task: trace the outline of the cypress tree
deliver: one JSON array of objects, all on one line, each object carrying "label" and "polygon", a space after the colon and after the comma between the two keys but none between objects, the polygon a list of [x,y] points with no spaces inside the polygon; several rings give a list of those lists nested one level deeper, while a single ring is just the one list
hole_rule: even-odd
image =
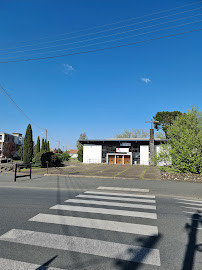
[{"label": "cypress tree", "polygon": [[50,145],[48,140],[47,145],[47,150],[49,153],[50,149]]},{"label": "cypress tree", "polygon": [[23,153],[23,163],[30,163],[32,161],[33,153],[33,144],[32,133],[32,129],[30,124],[29,123],[26,130],[25,139],[24,137]]},{"label": "cypress tree", "polygon": [[40,153],[40,139],[38,135],[37,142],[37,143],[35,147],[35,156],[39,151]]},{"label": "cypress tree", "polygon": [[44,138],[42,138],[42,140],[41,151],[44,151],[45,149],[45,145]]},{"label": "cypress tree", "polygon": [[44,145],[44,150],[47,151],[47,140],[45,138]]}]

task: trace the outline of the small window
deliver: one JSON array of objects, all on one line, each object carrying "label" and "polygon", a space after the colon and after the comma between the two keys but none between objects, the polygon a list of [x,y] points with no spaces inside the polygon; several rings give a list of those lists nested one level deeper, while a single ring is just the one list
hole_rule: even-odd
[{"label": "small window", "polygon": [[2,135],[0,135],[0,140],[2,140]]}]

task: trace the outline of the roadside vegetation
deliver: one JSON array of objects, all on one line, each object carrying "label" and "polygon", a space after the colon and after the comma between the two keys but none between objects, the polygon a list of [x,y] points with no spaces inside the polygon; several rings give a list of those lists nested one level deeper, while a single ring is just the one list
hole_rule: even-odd
[{"label": "roadside vegetation", "polygon": [[157,164],[164,164],[164,166],[160,169],[167,172],[191,173],[202,174],[202,124],[201,113],[196,106],[186,113],[177,114],[172,121],[166,123],[164,129],[166,128],[167,144],[161,145],[161,151],[155,156],[154,161]]}]

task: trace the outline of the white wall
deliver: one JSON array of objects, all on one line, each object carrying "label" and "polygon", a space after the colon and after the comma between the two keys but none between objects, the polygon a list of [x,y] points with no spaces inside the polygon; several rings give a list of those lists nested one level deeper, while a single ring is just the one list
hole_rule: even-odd
[{"label": "white wall", "polygon": [[102,161],[102,145],[96,145],[84,144],[83,147],[83,163],[101,163]]},{"label": "white wall", "polygon": [[149,146],[147,145],[140,145],[140,164],[143,165],[149,165]]}]

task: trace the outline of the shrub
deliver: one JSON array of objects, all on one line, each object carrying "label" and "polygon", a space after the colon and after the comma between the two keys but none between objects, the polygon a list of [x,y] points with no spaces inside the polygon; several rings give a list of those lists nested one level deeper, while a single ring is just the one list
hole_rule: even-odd
[{"label": "shrub", "polygon": [[35,156],[33,160],[34,165],[36,166],[40,166],[41,168],[42,165],[41,160],[42,154],[46,153],[43,151],[39,151],[41,152],[38,152]]},{"label": "shrub", "polygon": [[41,157],[41,165],[42,167],[46,167],[47,166],[47,162],[46,164],[47,160],[50,168],[51,167],[60,166],[61,164],[61,160],[59,156],[52,152],[46,152],[42,154]]},{"label": "shrub", "polygon": [[61,157],[62,161],[68,161],[70,158],[70,156],[68,152],[67,151],[63,153],[58,157]]}]

